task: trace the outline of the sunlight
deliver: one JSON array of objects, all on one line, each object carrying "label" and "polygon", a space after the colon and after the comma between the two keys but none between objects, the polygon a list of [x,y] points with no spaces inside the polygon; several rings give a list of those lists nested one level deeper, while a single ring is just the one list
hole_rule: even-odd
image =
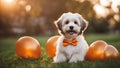
[{"label": "sunlight", "polygon": [[16,0],[1,0],[1,4],[6,7],[14,7],[14,6],[16,2]]},{"label": "sunlight", "polygon": [[4,0],[4,3],[9,4],[13,4],[15,0]]},{"label": "sunlight", "polygon": [[120,21],[120,16],[116,14],[115,16],[114,14],[114,18],[116,21]]},{"label": "sunlight", "polygon": [[112,4],[111,7],[114,12],[117,13],[119,12],[118,6],[120,6],[120,0],[112,0]]},{"label": "sunlight", "polygon": [[105,7],[112,5],[111,6],[111,7],[113,11],[113,12],[118,13],[119,11],[118,6],[120,6],[120,0],[100,0],[100,5],[104,6]]},{"label": "sunlight", "polygon": [[[107,16],[111,14],[118,13],[120,12],[119,8],[120,4],[120,0],[93,0],[95,1],[91,0],[86,0],[87,1],[88,1],[92,4],[94,5],[93,9],[95,12],[97,17],[99,18],[103,17],[101,18],[106,18]],[[115,16],[114,19],[117,21],[119,21],[119,18],[118,20],[119,16]],[[85,1],[85,0],[75,0],[78,1],[81,3]]]},{"label": "sunlight", "polygon": [[98,16],[99,17],[103,17],[104,18],[109,14],[109,10],[106,8],[105,8],[102,6],[98,4],[96,4],[96,6],[95,4],[93,8],[94,10]]},{"label": "sunlight", "polygon": [[110,6],[111,0],[100,0],[100,3],[101,5],[107,7],[105,6]]},{"label": "sunlight", "polygon": [[15,11],[17,9],[15,9],[17,6],[17,2],[16,4],[17,0],[0,0],[1,9],[0,10],[4,11],[3,12],[3,13],[8,12],[9,13],[11,11]]},{"label": "sunlight", "polygon": [[25,8],[28,13],[31,9],[31,5],[26,5],[26,7]]}]

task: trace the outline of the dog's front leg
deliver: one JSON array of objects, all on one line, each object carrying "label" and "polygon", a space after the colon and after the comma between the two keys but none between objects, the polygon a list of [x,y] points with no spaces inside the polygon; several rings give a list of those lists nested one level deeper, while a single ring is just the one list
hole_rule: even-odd
[{"label": "dog's front leg", "polygon": [[67,60],[64,54],[59,52],[55,54],[57,55],[53,58],[55,64],[56,63],[65,62]]},{"label": "dog's front leg", "polygon": [[75,63],[79,61],[83,61],[84,60],[84,56],[82,56],[79,54],[73,54],[70,60],[69,59],[69,63],[75,62],[73,63]]}]

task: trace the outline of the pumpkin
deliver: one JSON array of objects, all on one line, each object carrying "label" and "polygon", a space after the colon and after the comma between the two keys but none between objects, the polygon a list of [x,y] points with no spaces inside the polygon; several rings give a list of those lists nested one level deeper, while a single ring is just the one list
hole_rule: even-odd
[{"label": "pumpkin", "polygon": [[46,43],[46,49],[47,53],[50,57],[54,57],[56,52],[57,41],[60,36],[53,36],[49,38]]},{"label": "pumpkin", "polygon": [[108,45],[105,47],[104,54],[106,59],[114,59],[118,58],[119,54],[118,50],[113,46],[112,45]]},{"label": "pumpkin", "polygon": [[34,38],[29,36],[26,36],[19,38],[16,43],[16,48],[15,46],[16,53],[18,57],[29,58],[33,58],[38,59],[40,57],[41,53],[41,48],[39,42]]},{"label": "pumpkin", "polygon": [[106,45],[107,47],[107,43],[101,40],[98,40],[94,42],[89,46],[86,56],[86,59],[91,60],[103,60],[104,58],[104,49]]}]

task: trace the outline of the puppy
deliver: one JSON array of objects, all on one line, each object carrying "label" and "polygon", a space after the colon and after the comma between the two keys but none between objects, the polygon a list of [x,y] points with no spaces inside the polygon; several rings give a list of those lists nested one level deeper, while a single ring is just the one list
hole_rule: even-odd
[{"label": "puppy", "polygon": [[76,13],[67,12],[69,13],[64,13],[56,22],[55,20],[56,28],[57,26],[59,32],[61,35],[58,40],[57,43],[56,51],[56,55],[53,59],[54,63],[58,63],[68,61],[70,63],[72,62],[83,61],[85,57],[88,47],[88,45],[82,34],[83,34],[84,30],[87,28],[88,24],[86,20],[84,19],[83,18],[80,14]]}]

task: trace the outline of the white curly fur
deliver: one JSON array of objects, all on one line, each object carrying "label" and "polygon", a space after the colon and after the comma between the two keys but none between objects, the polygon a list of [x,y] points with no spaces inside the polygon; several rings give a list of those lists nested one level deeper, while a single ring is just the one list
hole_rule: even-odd
[{"label": "white curly fur", "polygon": [[[88,45],[82,34],[83,34],[84,30],[85,30],[87,26],[87,22],[82,18],[82,16],[77,13],[72,13],[68,12],[70,13],[64,13],[56,22],[56,26],[57,26],[59,31],[61,35],[57,41],[57,47],[56,56],[53,58],[54,62],[54,63],[58,63],[68,61],[70,63],[72,62],[83,61],[85,57],[88,47]],[[77,41],[77,46],[72,46],[70,43],[69,45],[65,47],[64,45],[63,47],[63,41],[65,38],[69,40],[73,40],[71,39],[76,38],[78,42]],[[71,31],[70,27],[71,26],[73,27]],[[84,28],[84,29],[81,28],[85,27]],[[83,25],[84,23],[84,27]],[[81,31],[82,33],[80,33]]]}]

